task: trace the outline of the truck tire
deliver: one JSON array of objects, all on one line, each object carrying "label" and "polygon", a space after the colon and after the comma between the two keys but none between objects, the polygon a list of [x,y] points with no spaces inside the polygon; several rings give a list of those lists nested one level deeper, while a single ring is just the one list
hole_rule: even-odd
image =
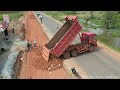
[{"label": "truck tire", "polygon": [[76,50],[72,50],[71,52],[71,56],[74,57],[78,55],[78,52]]},{"label": "truck tire", "polygon": [[95,48],[92,44],[89,49],[90,53],[91,52],[95,50]]},{"label": "truck tire", "polygon": [[65,52],[63,56],[65,59],[71,58],[70,57],[70,53],[69,52]]}]

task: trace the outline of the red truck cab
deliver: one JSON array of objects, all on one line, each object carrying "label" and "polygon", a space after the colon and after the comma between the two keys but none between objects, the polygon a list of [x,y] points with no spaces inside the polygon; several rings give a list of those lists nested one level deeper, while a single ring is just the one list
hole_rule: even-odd
[{"label": "red truck cab", "polygon": [[83,32],[81,36],[80,35],[79,33],[80,38],[81,42],[79,43],[78,41],[78,44],[71,44],[62,55],[63,55],[63,57],[67,59],[68,58],[72,56],[73,57],[77,56],[79,52],[80,53],[90,51],[91,52],[95,50],[95,47],[97,47],[97,40],[96,36],[98,36],[94,33],[90,32]]},{"label": "red truck cab", "polygon": [[90,32],[83,32],[82,34],[81,41],[85,41],[85,38],[88,42],[88,44],[92,44],[93,46],[97,47],[97,40],[96,36],[98,36],[94,33]]}]

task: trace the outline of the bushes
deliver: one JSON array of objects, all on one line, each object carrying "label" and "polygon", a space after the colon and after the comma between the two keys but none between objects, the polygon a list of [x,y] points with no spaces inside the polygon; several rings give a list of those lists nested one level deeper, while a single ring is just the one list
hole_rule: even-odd
[{"label": "bushes", "polygon": [[0,21],[4,20],[3,19],[3,14],[0,14]]},{"label": "bushes", "polygon": [[20,18],[18,17],[23,16],[23,13],[22,12],[18,12],[16,13],[9,13],[10,20],[14,20]]},{"label": "bushes", "polygon": [[116,37],[120,37],[120,31],[115,31],[117,32],[113,32],[112,31],[111,36]]},{"label": "bushes", "polygon": [[120,52],[120,46],[118,47],[114,46],[113,42],[114,44],[113,40],[115,40],[112,38],[115,38],[111,35],[99,35],[101,36],[97,36],[97,39],[104,44],[112,49],[114,49],[116,51]]},{"label": "bushes", "polygon": [[65,14],[66,15],[70,15],[77,14],[77,11],[59,11]]},{"label": "bushes", "polygon": [[61,12],[63,11],[45,11],[45,13],[58,20],[62,22],[64,20],[64,16],[66,16]]}]

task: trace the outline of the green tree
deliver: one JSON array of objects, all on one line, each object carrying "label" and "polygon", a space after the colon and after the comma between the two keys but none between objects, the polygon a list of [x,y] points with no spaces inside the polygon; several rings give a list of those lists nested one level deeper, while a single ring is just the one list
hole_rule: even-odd
[{"label": "green tree", "polygon": [[116,11],[106,11],[103,16],[103,26],[107,29],[115,28],[115,24],[116,26],[118,12]]}]

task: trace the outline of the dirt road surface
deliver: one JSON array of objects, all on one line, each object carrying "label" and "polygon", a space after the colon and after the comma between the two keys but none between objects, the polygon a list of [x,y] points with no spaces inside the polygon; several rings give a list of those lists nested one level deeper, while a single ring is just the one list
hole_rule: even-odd
[{"label": "dirt road surface", "polygon": [[[60,68],[52,71],[44,70],[39,68],[39,63],[42,58],[40,54],[41,52],[41,46],[45,44],[48,41],[41,27],[41,25],[40,25],[35,17],[32,12],[29,11],[29,12],[25,14],[28,15],[28,22],[24,21],[26,22],[24,23],[29,25],[26,25],[27,31],[26,29],[25,39],[33,42],[34,39],[36,39],[37,43],[37,47],[33,48],[32,50],[27,53],[26,52],[26,57],[24,57],[25,59],[22,64],[21,72],[20,73],[20,77],[18,78],[23,79],[67,79],[69,78],[65,71],[63,67]],[[27,21],[27,16],[26,19]]]}]

